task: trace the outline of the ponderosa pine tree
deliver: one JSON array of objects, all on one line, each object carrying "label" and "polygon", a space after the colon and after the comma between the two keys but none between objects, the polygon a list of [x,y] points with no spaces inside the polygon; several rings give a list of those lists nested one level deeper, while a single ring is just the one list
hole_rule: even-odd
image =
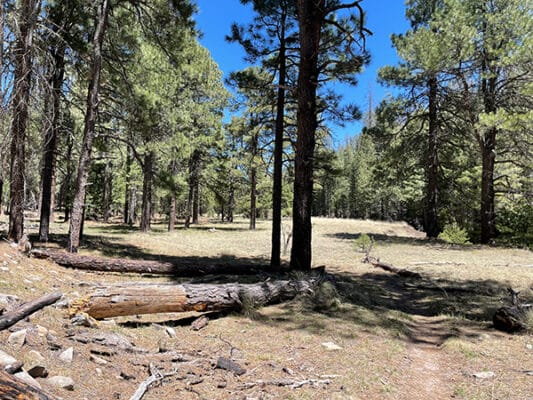
[{"label": "ponderosa pine tree", "polygon": [[[311,245],[312,235],[311,216],[312,212],[314,155],[318,123],[317,88],[325,75],[344,78],[353,83],[355,73],[359,72],[366,59],[364,53],[360,52],[364,40],[363,11],[359,1],[349,2],[319,0],[315,1],[297,0],[299,32],[300,54],[297,91],[298,95],[297,130],[297,139],[295,149],[295,168],[293,214],[293,234],[290,266],[294,269],[310,269],[312,254]],[[338,45],[344,45],[343,52],[334,57],[321,40],[321,34],[326,27],[333,29],[327,37],[339,40]],[[351,15],[347,18],[337,20],[335,15],[339,10],[358,9],[359,16]]]},{"label": "ponderosa pine tree", "polygon": [[380,80],[405,88],[406,98],[405,107],[410,107],[412,114],[401,128],[405,129],[408,123],[418,123],[421,119],[427,122],[426,146],[423,165],[425,166],[426,180],[424,223],[424,229],[428,237],[436,238],[440,232],[441,228],[439,221],[440,195],[440,170],[439,153],[442,140],[440,131],[441,119],[442,90],[443,82],[447,79],[446,72],[451,64],[450,60],[454,53],[453,49],[449,47],[449,43],[441,39],[438,29],[430,23],[438,8],[443,6],[441,0],[410,0],[407,4],[408,8],[406,14],[413,28],[404,35],[393,35],[392,41],[402,61],[398,67],[385,67],[380,70]]},{"label": "ponderosa pine tree", "polygon": [[499,178],[497,169],[517,162],[517,155],[523,152],[519,149],[526,143],[521,133],[524,122],[531,119],[531,95],[526,88],[531,86],[533,79],[532,72],[533,56],[530,50],[533,42],[533,16],[530,11],[533,7],[531,0],[501,0],[473,1],[446,0],[444,10],[436,15],[435,22],[442,33],[442,39],[461,50],[454,65],[455,85],[453,93],[455,106],[454,117],[465,122],[470,133],[478,145],[481,165],[480,238],[481,243],[488,243],[496,237],[496,191],[495,184]]},{"label": "ponderosa pine tree", "polygon": [[97,112],[99,104],[99,97],[100,85],[103,57],[102,49],[110,10],[110,0],[101,0],[97,3],[96,12],[94,34],[92,40],[92,50],[90,75],[87,99],[87,107],[86,111],[82,145],[78,167],[76,190],[72,208],[69,232],[68,251],[73,252],[77,252],[80,242],[80,236],[85,204],[86,192],[86,188],[88,181],[89,166],[91,159],[92,146],[96,132],[96,124]]},{"label": "ponderosa pine tree", "polygon": [[11,132],[11,145],[10,152],[11,156],[10,175],[10,212],[8,238],[15,241],[19,241],[24,232],[25,173],[26,167],[25,162],[26,134],[29,116],[29,105],[33,64],[32,60],[33,34],[40,8],[40,0],[23,0],[18,3],[16,22],[16,43],[13,51],[14,65],[14,84],[12,98],[12,104],[13,114]]},{"label": "ponderosa pine tree", "polygon": [[275,71],[273,75],[277,77],[276,113],[274,131],[273,172],[272,211],[271,266],[280,267],[281,237],[282,200],[284,130],[285,104],[287,78],[289,67],[295,67],[294,59],[290,63],[291,57],[290,51],[296,41],[296,35],[294,31],[295,19],[295,3],[284,0],[244,0],[243,4],[253,3],[254,11],[258,14],[253,23],[249,26],[246,32],[244,28],[233,24],[232,29],[232,35],[227,39],[239,42],[245,50],[250,61],[254,62],[261,59],[264,68]]},{"label": "ponderosa pine tree", "polygon": [[46,122],[44,126],[44,135],[43,156],[41,176],[41,194],[39,236],[40,241],[48,241],[50,223],[53,219],[54,198],[57,143],[59,139],[60,121],[60,115],[65,72],[65,55],[67,47],[75,48],[79,38],[75,38],[76,27],[80,24],[80,20],[84,17],[77,2],[71,1],[67,2],[52,2],[47,4],[47,19],[46,42],[48,43],[47,88],[50,97],[45,106],[46,110]]}]

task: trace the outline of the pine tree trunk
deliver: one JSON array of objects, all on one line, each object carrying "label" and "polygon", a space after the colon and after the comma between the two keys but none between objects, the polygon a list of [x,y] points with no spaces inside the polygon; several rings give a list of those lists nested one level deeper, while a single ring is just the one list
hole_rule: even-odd
[{"label": "pine tree trunk", "polygon": [[200,153],[198,150],[194,150],[189,160],[189,177],[188,181],[189,185],[189,191],[187,207],[187,215],[185,223],[185,228],[189,227],[191,223],[196,224],[198,223],[198,189],[199,183]]},{"label": "pine tree trunk", "polygon": [[284,122],[285,106],[286,65],[285,25],[286,23],[286,14],[284,11],[281,16],[279,37],[280,39],[280,47],[278,55],[279,59],[279,73],[276,109],[274,152],[273,157],[274,161],[273,172],[272,213],[271,262],[270,263],[273,268],[279,267],[281,262],[280,256],[281,250],[281,233],[282,211],[283,167]]},{"label": "pine tree trunk", "polygon": [[192,224],[196,224],[196,226],[199,222],[199,207],[200,209],[199,202],[199,181],[198,177],[196,177],[194,182],[193,189],[193,198],[192,219]]},{"label": "pine tree trunk", "polygon": [[103,193],[103,221],[107,223],[109,220],[111,214],[112,192],[112,166],[111,162],[107,159],[105,166],[104,172]]},{"label": "pine tree trunk", "polygon": [[429,93],[428,97],[429,105],[429,125],[428,140],[426,174],[427,178],[426,187],[426,207],[425,230],[428,237],[435,238],[439,235],[438,212],[439,196],[438,173],[439,166],[438,153],[438,137],[437,90],[438,90],[436,77],[432,76],[428,82],[428,89]]},{"label": "pine tree trunk", "polygon": [[325,0],[318,0],[313,2],[305,0],[297,0],[297,6],[299,18],[300,58],[298,84],[297,140],[295,150],[295,164],[293,212],[293,234],[290,265],[294,269],[311,269],[312,250],[311,246],[312,234],[311,218],[313,187],[313,163],[315,143],[315,134],[317,126],[316,94],[318,82],[318,58],[322,17],[321,12],[325,7]]},{"label": "pine tree trunk", "polygon": [[174,231],[175,227],[176,215],[176,193],[172,192],[170,196],[170,201],[169,218],[168,231],[170,232]]},{"label": "pine tree trunk", "polygon": [[250,182],[250,211],[249,230],[256,230],[257,205],[256,207],[257,199],[257,169],[255,164],[258,151],[258,138],[257,133],[253,132],[251,140],[251,146],[250,153],[251,151]]},{"label": "pine tree trunk", "polygon": [[39,240],[44,242],[48,241],[49,230],[52,219],[53,207],[53,192],[55,180],[55,174],[56,152],[59,129],[61,96],[64,77],[65,67],[64,63],[65,49],[63,44],[53,48],[53,71],[49,82],[51,89],[52,100],[48,103],[51,108],[49,113],[50,123],[46,130],[44,137],[45,142],[44,144],[43,167],[41,177],[42,186],[41,199],[41,208],[39,232]]},{"label": "pine tree trunk", "polygon": [[[485,132],[481,146],[482,165],[481,186],[481,205],[480,209],[481,225],[481,232],[480,241],[485,244],[489,243],[496,235],[495,193],[494,186],[494,174],[495,164],[497,127],[492,127]],[[481,87],[483,95],[484,107],[485,113],[489,114],[497,112],[496,96],[497,88],[497,72],[489,59],[487,55],[483,62],[482,70],[485,74],[489,73],[491,77],[482,79]]]},{"label": "pine tree trunk", "polygon": [[91,157],[92,144],[95,136],[95,130],[97,114],[103,56],[102,51],[110,5],[110,0],[101,0],[98,4],[94,36],[92,41],[93,49],[92,62],[90,80],[87,98],[87,106],[81,151],[78,169],[76,192],[73,203],[69,234],[68,250],[71,252],[77,252],[80,242],[79,242],[83,211]]},{"label": "pine tree trunk", "polygon": [[155,155],[153,151],[149,151],[145,156],[143,166],[143,185],[142,206],[142,210],[140,228],[141,232],[148,232],[150,229],[152,206],[153,163]]},{"label": "pine tree trunk", "polygon": [[[171,189],[170,200],[169,214],[169,218],[168,231],[170,232],[175,229],[176,215],[176,189],[173,184]],[[172,175],[172,179],[173,181],[177,173],[177,167],[176,160],[174,159],[170,162],[169,169]]]},{"label": "pine tree trunk", "polygon": [[233,216],[234,212],[235,204],[235,185],[233,179],[231,177],[229,193],[228,206],[226,218],[227,222],[228,222],[232,223],[234,218]]},{"label": "pine tree trunk", "polygon": [[256,170],[255,166],[251,168],[250,185],[251,185],[250,196],[250,206],[249,229],[254,231],[256,228],[256,214],[257,216],[256,200],[257,196],[256,189],[257,184],[256,179]]},{"label": "pine tree trunk", "polygon": [[125,171],[125,182],[124,205],[124,224],[132,225],[133,221],[133,217],[130,211],[131,191],[132,191],[130,179],[131,167],[132,160],[131,151],[130,147],[128,145],[127,149]]},{"label": "pine tree trunk", "polygon": [[19,3],[17,23],[19,29],[14,50],[14,83],[12,99],[13,109],[13,115],[11,131],[12,137],[10,152],[11,156],[10,189],[10,209],[8,239],[19,241],[24,232],[25,172],[25,148],[26,134],[29,116],[29,108],[32,68],[32,44],[33,32],[40,7],[40,0],[23,0]]},{"label": "pine tree trunk", "polygon": [[[486,136],[485,141],[485,145],[482,150],[482,167],[481,190],[481,243],[488,244],[495,235],[496,231],[495,220],[495,200],[494,179],[495,157],[494,147],[495,132],[489,132]],[[495,131],[494,127],[491,131]]]}]

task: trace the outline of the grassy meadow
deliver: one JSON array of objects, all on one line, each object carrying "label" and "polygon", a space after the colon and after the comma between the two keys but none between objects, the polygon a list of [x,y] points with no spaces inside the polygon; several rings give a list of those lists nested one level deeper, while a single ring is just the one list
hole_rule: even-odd
[{"label": "grassy meadow", "polygon": [[[533,256],[529,250],[477,246],[456,246],[424,240],[424,235],[403,223],[315,218],[313,222],[313,266],[325,266],[330,278],[314,292],[283,304],[224,315],[212,315],[208,326],[200,331],[192,331],[189,324],[197,315],[193,313],[121,317],[104,323],[88,332],[107,330],[125,336],[147,351],[142,354],[119,352],[107,356],[109,364],[100,366],[93,363],[87,346],[68,340],[73,330],[63,309],[48,308],[34,315],[29,322],[49,328],[64,347],[74,346],[75,359],[67,369],[44,343],[33,345],[50,359],[49,369],[71,376],[77,383],[74,391],[67,394],[50,387],[60,397],[72,399],[128,399],[147,374],[147,366],[151,361],[163,370],[176,372],[151,390],[142,399],[449,399],[530,399],[533,392],[533,336],[529,333],[510,335],[493,330],[491,322],[494,311],[508,302],[507,286],[519,290],[524,301],[533,300]],[[195,261],[200,265],[220,261],[249,264],[266,264],[270,253],[270,222],[260,220],[256,231],[249,231],[246,219],[226,224],[204,219],[199,226],[167,232],[164,224],[155,224],[151,233],[142,234],[137,229],[111,223],[87,222],[85,241],[80,253],[118,257]],[[45,260],[28,259],[5,243],[0,251],[6,269],[0,276],[0,293],[14,294],[24,299],[59,288],[70,300],[87,295],[94,286],[128,280],[167,280],[171,278],[95,273],[65,269]],[[365,232],[376,241],[370,253],[384,262],[420,273],[423,279],[402,278],[363,263],[363,256],[354,242]],[[219,356],[231,358],[248,371],[239,377],[213,366]],[[52,243],[38,245],[57,247],[64,243],[68,225],[54,222]],[[191,362],[168,361],[164,354],[178,353]],[[266,278],[230,276],[223,280],[262,280]],[[174,327],[178,337],[169,338],[162,326]],[[200,277],[193,282],[215,282],[220,278]],[[491,371],[495,374],[488,378],[477,378],[475,374]],[[282,383],[288,381],[304,383],[293,388]],[[126,379],[120,374],[126,371],[135,378]],[[2,350],[14,352],[8,345],[1,345]],[[30,220],[30,233],[36,231]]]}]

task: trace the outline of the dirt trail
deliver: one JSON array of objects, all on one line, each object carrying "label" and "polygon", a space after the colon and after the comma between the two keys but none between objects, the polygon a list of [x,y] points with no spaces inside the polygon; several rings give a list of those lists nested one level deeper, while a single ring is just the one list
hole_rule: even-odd
[{"label": "dirt trail", "polygon": [[450,335],[449,330],[446,326],[446,318],[440,317],[428,317],[416,315],[410,325],[411,335],[409,344],[407,348],[404,382],[402,386],[408,388],[401,398],[417,400],[418,399],[449,399],[452,395],[450,388],[450,369],[440,348],[443,343]]}]

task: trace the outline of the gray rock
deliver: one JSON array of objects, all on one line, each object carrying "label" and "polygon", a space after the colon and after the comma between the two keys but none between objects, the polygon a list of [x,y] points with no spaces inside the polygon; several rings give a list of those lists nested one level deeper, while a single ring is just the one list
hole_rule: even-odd
[{"label": "gray rock", "polygon": [[45,359],[40,352],[39,352],[35,350],[30,350],[32,351],[29,351],[28,355],[31,361],[44,361]]},{"label": "gray rock", "polygon": [[8,365],[13,364],[17,362],[17,359],[10,355],[0,350],[0,366],[3,367],[7,366]]},{"label": "gray rock", "polygon": [[92,354],[90,356],[90,360],[97,364],[103,365],[108,364],[108,361],[104,359],[99,357]]},{"label": "gray rock", "polygon": [[70,299],[69,299],[65,297],[62,298],[54,304],[54,307],[60,309],[65,309],[70,307],[71,303]]},{"label": "gray rock", "polygon": [[46,377],[48,373],[45,362],[44,364],[45,358],[39,352],[35,350],[31,350],[28,354],[26,358],[26,370],[31,376],[35,378],[39,378]]},{"label": "gray rock", "polygon": [[484,371],[482,372],[474,373],[473,376],[479,379],[486,379],[495,377],[496,374],[494,372],[490,371]]},{"label": "gray rock", "polygon": [[175,329],[171,327],[166,327],[165,329],[167,334],[172,338],[176,338],[177,336]]},{"label": "gray rock", "polygon": [[40,325],[36,325],[36,329],[39,336],[44,337],[48,334],[49,330],[47,328]]},{"label": "gray rock", "polygon": [[330,351],[338,350],[342,350],[342,347],[332,342],[324,342],[320,344],[327,350]]},{"label": "gray rock", "polygon": [[59,359],[64,362],[67,363],[71,363],[73,359],[73,349],[74,348],[70,347],[64,351],[59,355]]},{"label": "gray rock", "polygon": [[19,349],[22,348],[26,340],[27,332],[26,328],[12,333],[8,338],[7,342],[15,348]]},{"label": "gray rock", "polygon": [[74,390],[74,382],[71,377],[59,376],[54,376],[47,379],[47,382],[51,385],[68,390]]},{"label": "gray rock", "polygon": [[30,375],[25,371],[24,370],[13,375],[15,376],[15,377],[31,386],[41,389],[41,385]]}]

